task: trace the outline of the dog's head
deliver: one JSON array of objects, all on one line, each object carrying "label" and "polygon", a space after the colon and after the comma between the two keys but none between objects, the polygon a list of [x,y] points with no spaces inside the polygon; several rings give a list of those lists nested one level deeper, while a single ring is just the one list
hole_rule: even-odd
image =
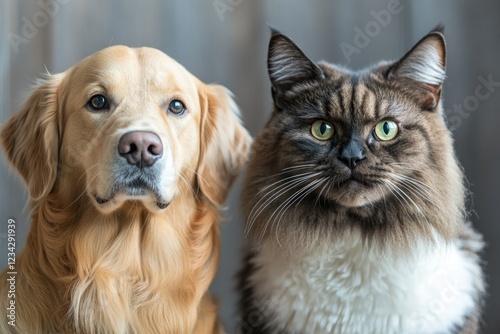
[{"label": "dog's head", "polygon": [[[2,129],[1,138],[7,156],[26,182],[32,199],[38,202],[56,189],[70,198],[86,195],[102,213],[111,213],[128,200],[140,201],[151,211],[163,210],[177,195],[183,187],[219,206],[224,201],[232,179],[238,174],[245,161],[250,143],[250,137],[239,121],[237,108],[228,91],[220,86],[203,84],[179,64],[158,50],[147,48],[134,49],[122,46],[115,46],[103,50],[83,60],[64,73],[50,76],[38,85],[21,110],[12,116]],[[76,188],[82,194],[74,194]]]}]

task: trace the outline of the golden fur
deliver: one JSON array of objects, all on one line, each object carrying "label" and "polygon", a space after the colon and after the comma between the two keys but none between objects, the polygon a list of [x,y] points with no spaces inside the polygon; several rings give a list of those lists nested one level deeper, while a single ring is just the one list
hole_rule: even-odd
[{"label": "golden fur", "polygon": [[[8,326],[3,319],[0,324],[0,333],[214,333],[222,330],[217,318],[217,306],[207,291],[217,269],[219,250],[218,209],[225,199],[232,180],[239,172],[246,160],[251,138],[238,120],[236,107],[228,91],[220,86],[203,84],[180,65],[156,49],[114,46],[103,50],[85,59],[64,73],[50,76],[38,85],[23,107],[2,127],[1,138],[7,157],[26,182],[31,199],[32,224],[25,248],[16,263],[16,327]],[[165,148],[163,168],[156,174],[161,197],[171,203],[165,210],[154,205],[159,196],[116,196],[103,206],[96,202],[95,196],[108,192],[116,178],[112,166],[121,158],[117,156],[117,142],[124,133],[135,130],[154,132],[160,137]],[[110,111],[100,112],[89,110],[87,101],[95,94],[105,94],[113,102]],[[183,101],[187,110],[186,115],[176,116],[167,111],[168,101],[175,98]],[[1,277],[0,294],[7,296],[6,271]],[[2,298],[1,317],[6,320],[7,298]]]}]

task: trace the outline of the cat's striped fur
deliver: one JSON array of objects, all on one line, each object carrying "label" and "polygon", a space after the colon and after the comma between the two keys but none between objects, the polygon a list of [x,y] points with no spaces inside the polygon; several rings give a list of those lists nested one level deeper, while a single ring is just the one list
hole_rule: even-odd
[{"label": "cat's striped fur", "polygon": [[[477,333],[480,309],[485,288],[479,254],[483,246],[482,239],[467,221],[463,175],[454,153],[452,139],[445,122],[441,105],[441,89],[445,74],[446,49],[442,30],[438,28],[424,37],[399,61],[382,63],[357,73],[328,63],[314,63],[285,35],[274,30],[270,42],[268,64],[274,102],[274,112],[255,140],[242,196],[248,240],[244,267],[239,277],[241,320],[239,328],[244,333]],[[382,142],[374,132],[375,125],[386,120],[397,123],[398,133],[394,139]],[[320,120],[332,126],[334,135],[327,140],[318,140],[311,133],[311,125]]]}]

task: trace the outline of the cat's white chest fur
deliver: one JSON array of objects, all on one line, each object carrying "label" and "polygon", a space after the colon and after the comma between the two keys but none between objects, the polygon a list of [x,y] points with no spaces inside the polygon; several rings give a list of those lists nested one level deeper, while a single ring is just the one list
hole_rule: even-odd
[{"label": "cat's white chest fur", "polygon": [[341,333],[345,334],[392,333],[449,333],[455,326],[460,326],[465,317],[474,307],[473,295],[475,278],[480,276],[480,268],[460,250],[456,243],[426,246],[422,243],[411,256],[386,252],[374,251],[363,245],[360,237],[354,235],[340,245],[333,245],[330,249],[314,253],[285,256],[270,248],[263,247],[253,261],[256,269],[251,278],[256,300],[260,305],[262,313],[271,312],[270,320],[273,325],[284,324],[288,333]]}]

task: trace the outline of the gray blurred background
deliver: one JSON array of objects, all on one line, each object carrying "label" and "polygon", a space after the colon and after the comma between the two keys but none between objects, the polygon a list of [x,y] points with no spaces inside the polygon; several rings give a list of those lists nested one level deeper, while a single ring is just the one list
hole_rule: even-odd
[{"label": "gray blurred background", "polygon": [[[484,256],[489,289],[483,328],[483,333],[500,333],[500,221],[498,212],[500,193],[500,2],[462,0],[418,1],[378,0],[374,1],[330,0],[297,1],[285,0],[264,1],[260,0],[158,0],[146,1],[46,0],[24,1],[1,0],[0,7],[0,124],[20,107],[30,86],[45,69],[53,73],[61,72],[88,55],[111,45],[148,46],[160,49],[177,60],[203,81],[223,84],[233,91],[242,110],[246,125],[253,135],[259,130],[269,115],[271,108],[270,86],[267,76],[266,61],[267,45],[270,34],[265,22],[271,23],[294,39],[312,59],[334,62],[356,69],[372,64],[382,59],[398,59],[419,39],[438,23],[444,23],[448,49],[448,77],[444,86],[444,103],[456,141],[457,154],[464,167],[472,194],[472,221],[485,238],[488,245]],[[220,269],[211,290],[220,298],[220,314],[229,333],[235,333],[236,313],[235,273],[239,266],[241,246],[243,242],[242,222],[238,209],[239,181],[228,199],[227,221],[222,225],[222,247]],[[29,225],[26,189],[14,172],[10,171],[2,154],[0,162],[0,267],[6,267],[6,225],[9,218],[17,220],[17,252],[23,248]],[[499,83],[486,87],[483,82],[489,80]]]}]

